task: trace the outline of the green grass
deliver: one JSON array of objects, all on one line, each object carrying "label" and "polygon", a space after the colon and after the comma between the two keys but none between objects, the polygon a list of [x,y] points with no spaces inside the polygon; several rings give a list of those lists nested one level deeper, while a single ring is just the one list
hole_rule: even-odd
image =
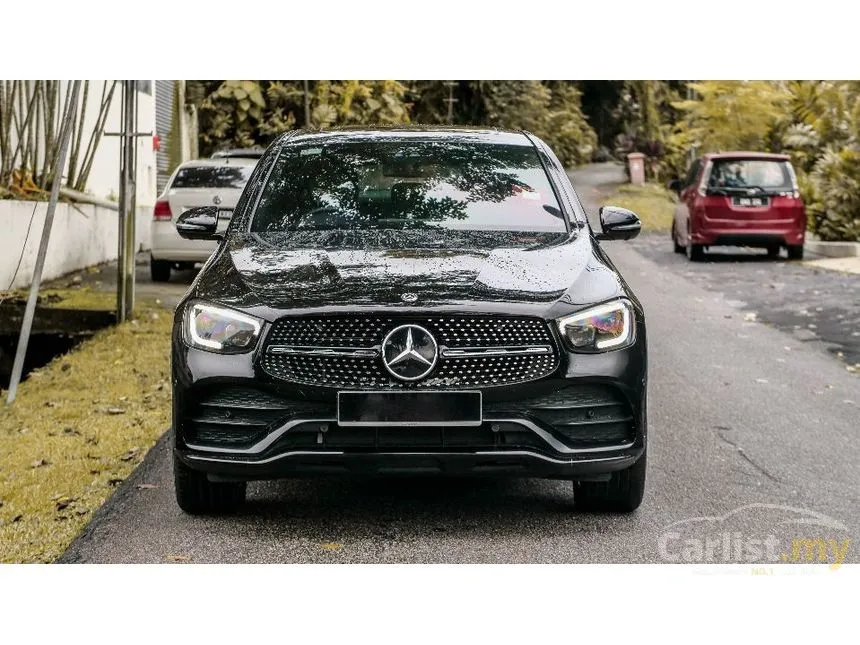
[{"label": "green grass", "polygon": [[671,228],[675,207],[675,202],[671,192],[659,185],[655,184],[636,185],[627,184],[620,186],[604,203],[625,208],[633,211],[640,217],[643,231],[668,232]]},{"label": "green grass", "polygon": [[[116,294],[112,291],[97,290],[89,287],[81,287],[60,289],[51,287],[43,287],[39,292],[37,303],[37,307],[44,307],[62,309],[77,309],[92,310],[115,311],[116,307]],[[0,301],[11,304],[16,303],[24,306],[28,297],[28,290],[20,289],[7,292],[0,292]]]},{"label": "green grass", "polygon": [[[92,514],[132,470],[169,425],[170,407],[169,353],[172,312],[152,303],[140,302],[135,320],[103,330],[65,355],[34,372],[19,387],[16,401],[0,413],[0,562],[50,562],[57,558],[88,522]],[[81,305],[99,300],[98,295],[78,293],[71,299]]]}]

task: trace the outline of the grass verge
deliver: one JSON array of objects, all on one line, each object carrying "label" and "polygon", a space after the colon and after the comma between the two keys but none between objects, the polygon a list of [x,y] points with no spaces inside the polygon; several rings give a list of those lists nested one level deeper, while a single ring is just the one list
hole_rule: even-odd
[{"label": "grass verge", "polygon": [[19,387],[16,402],[0,411],[0,562],[50,562],[58,557],[86,524],[93,513],[133,469],[168,426],[170,413],[169,349],[172,312],[151,302],[140,302],[135,320],[102,331],[32,374]]},{"label": "grass verge", "polygon": [[639,185],[625,184],[618,187],[615,193],[608,198],[605,203],[626,208],[633,211],[640,217],[643,231],[666,232],[670,231],[675,209],[675,202],[671,192],[657,184],[649,184]]},{"label": "grass verge", "polygon": [[[48,287],[40,290],[37,301],[37,306],[61,309],[78,309],[112,311],[116,306],[116,292],[98,290],[87,287],[79,287],[67,289],[61,289]],[[28,297],[28,291],[20,289],[0,294],[0,302],[13,303],[24,305]]]}]

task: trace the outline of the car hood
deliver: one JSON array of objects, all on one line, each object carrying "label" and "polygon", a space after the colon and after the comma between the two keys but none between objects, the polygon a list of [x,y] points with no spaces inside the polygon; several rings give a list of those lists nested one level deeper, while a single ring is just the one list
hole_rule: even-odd
[{"label": "car hood", "polygon": [[544,312],[555,303],[575,304],[597,302],[620,294],[624,290],[619,276],[586,235],[574,233],[536,233],[449,231],[302,231],[293,233],[232,235],[200,275],[193,295],[247,308],[304,310],[381,307],[478,308],[487,303],[508,304]]}]

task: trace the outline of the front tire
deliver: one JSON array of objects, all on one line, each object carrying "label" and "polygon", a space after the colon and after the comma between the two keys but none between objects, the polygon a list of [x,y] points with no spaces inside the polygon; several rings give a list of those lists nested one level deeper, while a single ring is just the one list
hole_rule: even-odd
[{"label": "front tire", "polygon": [[610,480],[601,482],[573,482],[574,496],[574,507],[578,510],[628,513],[636,510],[641,504],[644,494],[646,474],[646,455],[644,451],[638,462],[626,469],[612,473]]},{"label": "front tire", "polygon": [[151,259],[150,265],[151,273],[151,278],[153,282],[168,282],[171,274],[171,263],[168,261]]},{"label": "front tire", "polygon": [[788,260],[802,260],[804,256],[804,247],[801,243],[801,245],[788,245]]},{"label": "front tire", "polygon": [[179,506],[184,512],[192,515],[225,513],[236,510],[245,500],[247,482],[210,482],[204,473],[192,469],[183,464],[174,454],[173,461],[173,467],[176,499]]}]

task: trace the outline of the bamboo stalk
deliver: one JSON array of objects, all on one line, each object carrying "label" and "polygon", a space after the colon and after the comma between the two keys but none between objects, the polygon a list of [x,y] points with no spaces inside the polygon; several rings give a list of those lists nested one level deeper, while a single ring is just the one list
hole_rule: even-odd
[{"label": "bamboo stalk", "polygon": [[[63,107],[61,115],[58,113],[58,119],[61,119],[63,123],[66,121],[66,117],[70,110],[74,109],[75,106],[71,105],[71,93],[67,88],[63,101]],[[52,143],[51,150],[52,150],[51,157],[52,162],[50,168],[54,168],[57,155],[59,152],[59,137],[57,140],[50,142]],[[57,81],[57,105],[59,105],[59,89],[60,81]],[[63,172],[64,168],[60,168],[60,172]],[[46,166],[46,174],[49,167]],[[52,179],[52,177],[46,177],[46,179]]]},{"label": "bamboo stalk", "polygon": [[100,105],[99,115],[84,156],[83,168],[78,180],[78,184],[74,189],[83,191],[86,185],[92,166],[97,148],[100,142],[109,113],[116,87],[117,81],[111,81],[111,82],[110,88],[105,98],[105,91],[107,87],[107,82],[103,87],[102,95],[103,99]]},{"label": "bamboo stalk", "polygon": [[76,123],[77,131],[73,130],[73,136],[72,147],[69,157],[69,165],[67,181],[67,186],[71,188],[76,184],[76,173],[78,169],[78,158],[80,151],[82,135],[85,123],[86,109],[89,87],[89,80],[83,82],[83,91],[80,110],[76,115]]},{"label": "bamboo stalk", "polygon": [[8,100],[8,95],[9,81],[2,81],[0,84],[0,186],[4,185],[7,172],[8,138],[7,114],[11,116],[10,107]]},{"label": "bamboo stalk", "polygon": [[57,81],[47,80],[44,95],[44,137],[45,153],[39,179],[39,187],[44,190],[46,186],[48,170],[53,162],[53,142],[55,138],[54,117],[57,110]]},{"label": "bamboo stalk", "polygon": [[[40,156],[39,151],[41,140],[41,122],[42,102],[37,98],[35,105],[35,111],[36,109],[34,128],[35,132],[34,137],[35,144],[34,153],[33,175],[34,181]],[[43,88],[43,81],[36,81],[36,91],[41,95]]]},{"label": "bamboo stalk", "polygon": [[[35,145],[34,132],[34,128],[28,125],[34,120],[36,101],[38,94],[37,87],[34,80],[32,87],[32,95],[29,102],[27,118],[28,123],[27,130],[27,142],[26,155],[22,157],[22,168],[26,168],[31,174],[35,171],[35,166],[36,162],[34,149]],[[27,87],[30,88],[30,83],[27,81]]]},{"label": "bamboo stalk", "polygon": [[86,150],[85,148],[82,164],[81,172],[75,183],[71,188],[82,191],[84,189],[89,172],[88,167],[91,163],[87,164],[93,146],[96,135],[103,127],[101,123],[102,114],[104,110],[106,90],[108,82],[104,81],[102,87],[101,95],[99,103],[99,112],[96,118],[96,122],[88,140]]},{"label": "bamboo stalk", "polygon": [[[22,161],[22,169],[26,160],[27,153],[26,142],[28,138],[26,130],[32,115],[32,107],[36,95],[34,94],[27,103],[27,111],[24,110],[24,94],[26,90],[23,89],[18,95],[21,115],[24,120],[22,123],[19,119],[15,120],[22,125],[16,127],[17,133],[17,144],[10,163],[10,173],[14,171],[17,160],[18,154],[23,148]],[[21,81],[22,84],[26,81]]]}]

